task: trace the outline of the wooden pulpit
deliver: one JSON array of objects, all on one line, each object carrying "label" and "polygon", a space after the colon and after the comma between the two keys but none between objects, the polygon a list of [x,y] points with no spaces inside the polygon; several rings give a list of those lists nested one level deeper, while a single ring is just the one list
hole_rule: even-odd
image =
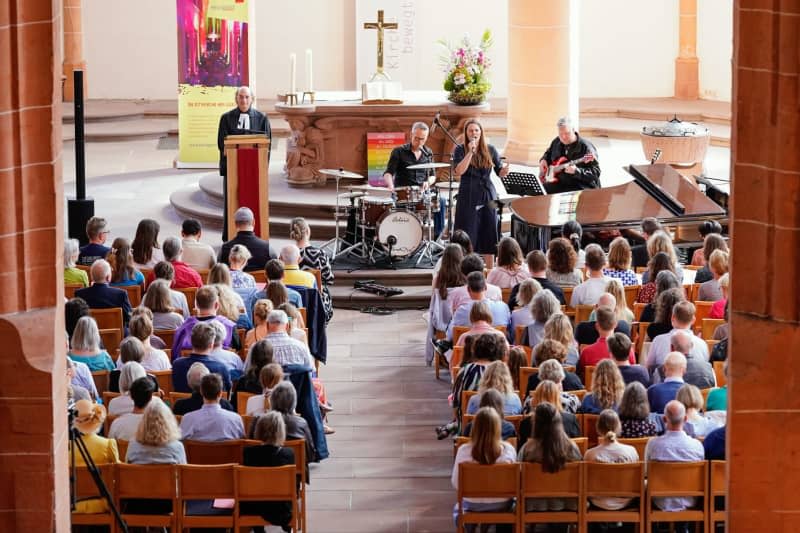
[{"label": "wooden pulpit", "polygon": [[239,207],[248,207],[253,211],[255,220],[254,229],[256,235],[265,240],[269,238],[269,189],[268,174],[269,140],[262,135],[230,135],[225,138],[224,145],[227,162],[227,186],[226,190],[227,222],[227,233],[230,238],[236,235],[234,215]]}]

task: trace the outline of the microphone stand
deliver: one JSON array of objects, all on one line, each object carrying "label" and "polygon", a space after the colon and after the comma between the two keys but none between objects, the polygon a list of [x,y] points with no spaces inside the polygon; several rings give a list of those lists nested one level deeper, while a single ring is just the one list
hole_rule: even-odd
[{"label": "microphone stand", "polygon": [[[453,189],[454,163],[453,152],[450,152],[449,184],[448,203],[447,236],[448,234],[447,242],[449,242],[452,236],[453,230]],[[459,144],[457,140],[441,122],[439,118],[435,116],[433,123],[440,128],[447,138],[453,143],[454,147]],[[440,234],[439,240],[445,241]]]}]

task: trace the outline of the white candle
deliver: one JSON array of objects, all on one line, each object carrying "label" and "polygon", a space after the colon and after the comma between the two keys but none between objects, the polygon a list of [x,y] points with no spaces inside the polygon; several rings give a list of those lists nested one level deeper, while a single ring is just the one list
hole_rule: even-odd
[{"label": "white candle", "polygon": [[307,48],[306,53],[306,84],[308,93],[313,91],[313,79],[312,56],[312,50]]},{"label": "white candle", "polygon": [[290,81],[290,94],[296,94],[296,54],[291,52],[290,57],[291,74]]}]

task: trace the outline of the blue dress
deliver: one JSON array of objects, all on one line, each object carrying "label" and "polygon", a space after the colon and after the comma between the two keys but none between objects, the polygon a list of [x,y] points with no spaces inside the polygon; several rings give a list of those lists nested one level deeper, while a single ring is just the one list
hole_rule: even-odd
[{"label": "blue dress", "polygon": [[[480,168],[470,165],[460,179],[454,225],[455,230],[463,230],[469,235],[476,253],[483,254],[496,254],[499,238],[499,222],[496,208],[490,205],[491,200],[497,200],[497,194],[490,178],[492,168]],[[492,159],[495,172],[499,174],[502,167],[499,155],[495,148],[489,144],[488,148]],[[465,157],[465,150],[463,145],[459,145],[455,148],[453,156],[455,165],[459,164]]]}]

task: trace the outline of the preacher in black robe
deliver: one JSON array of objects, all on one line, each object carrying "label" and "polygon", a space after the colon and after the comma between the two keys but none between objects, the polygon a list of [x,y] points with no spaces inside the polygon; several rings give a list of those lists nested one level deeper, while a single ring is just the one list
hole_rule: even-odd
[{"label": "preacher in black robe", "polygon": [[253,96],[251,90],[246,85],[238,88],[236,95],[237,107],[221,115],[218,131],[218,148],[220,152],[219,170],[223,180],[223,192],[224,196],[223,207],[223,223],[222,238],[223,242],[228,241],[227,230],[227,222],[228,218],[227,207],[227,160],[224,150],[224,140],[228,135],[263,134],[270,141],[269,150],[271,150],[272,139],[269,121],[266,115],[252,107]]},{"label": "preacher in black robe", "polygon": [[552,194],[571,191],[600,188],[600,167],[598,162],[596,149],[592,143],[578,134],[573,128],[569,118],[563,117],[557,122],[558,134],[540,159],[540,170],[545,173],[546,167],[558,162],[561,158],[565,158],[564,162],[579,159],[591,153],[593,158],[591,161],[578,163],[575,166],[575,172],[570,175],[565,168],[556,177],[557,181],[553,183],[544,183],[545,188],[548,194]]}]

